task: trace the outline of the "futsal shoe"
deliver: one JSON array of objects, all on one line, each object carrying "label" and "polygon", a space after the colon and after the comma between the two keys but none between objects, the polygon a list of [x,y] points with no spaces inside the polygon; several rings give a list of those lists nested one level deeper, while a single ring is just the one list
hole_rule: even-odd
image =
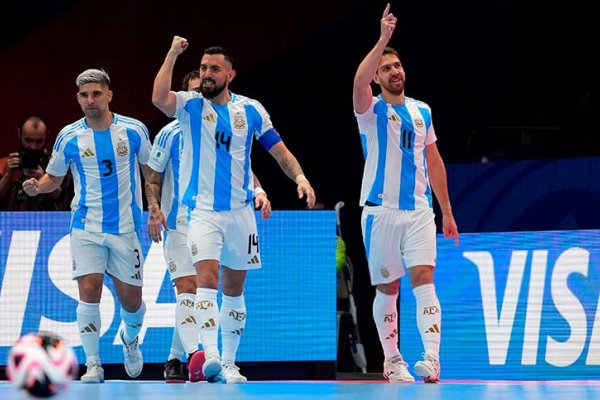
[{"label": "futsal shoe", "polygon": [[212,357],[208,357],[205,361],[202,367],[202,372],[204,375],[207,382],[212,383],[222,382],[222,367],[220,358],[214,356]]},{"label": "futsal shoe", "polygon": [[85,374],[81,376],[80,381],[83,383],[104,383],[104,371],[102,367],[99,363],[91,363],[87,365],[87,370]]},{"label": "futsal shoe", "polygon": [[439,381],[441,369],[439,359],[435,356],[429,353],[423,353],[424,360],[416,362],[414,369],[415,373],[419,376],[423,378],[425,383],[438,383]]},{"label": "futsal shoe", "polygon": [[401,355],[398,355],[384,361],[384,368],[383,375],[389,382],[396,383],[413,383],[415,380],[408,370],[408,365],[403,359]]},{"label": "futsal shoe", "polygon": [[130,378],[134,378],[138,377],[141,373],[143,368],[143,359],[142,354],[139,348],[139,335],[130,343],[126,343],[124,336],[124,332],[125,331],[121,330],[120,335],[123,345],[124,363],[125,369]]},{"label": "futsal shoe", "polygon": [[224,364],[222,372],[222,377],[225,383],[243,383],[247,382],[247,378],[239,372],[239,368],[234,364]]},{"label": "futsal shoe", "polygon": [[198,382],[204,380],[205,376],[203,372],[203,368],[205,361],[205,354],[203,350],[198,350],[188,356],[187,368],[189,372],[189,382]]},{"label": "futsal shoe", "polygon": [[165,367],[163,375],[167,383],[185,383],[187,376],[186,366],[179,359],[175,358],[167,361],[164,366]]}]

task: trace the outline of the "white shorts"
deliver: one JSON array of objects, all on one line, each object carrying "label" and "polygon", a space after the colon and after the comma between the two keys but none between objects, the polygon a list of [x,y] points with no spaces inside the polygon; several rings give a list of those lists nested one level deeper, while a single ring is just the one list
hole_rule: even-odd
[{"label": "white shorts", "polygon": [[364,243],[369,266],[371,285],[390,283],[404,276],[407,268],[420,265],[435,266],[436,258],[436,230],[433,209],[404,210],[392,209],[380,206],[365,206],[362,213],[361,223]]},{"label": "white shorts", "polygon": [[164,233],[163,251],[165,260],[167,264],[170,276],[172,282],[179,278],[189,276],[196,276],[196,271],[193,264],[187,244],[187,235],[178,231],[169,231]]},{"label": "white shorts", "polygon": [[215,211],[195,209],[191,212],[188,227],[188,245],[193,263],[204,260],[218,260],[221,265],[236,270],[261,269],[258,241],[258,236],[255,213],[253,205],[249,203],[245,207],[230,211]]},{"label": "white shorts", "polygon": [[70,236],[71,255],[73,264],[73,279],[93,273],[106,273],[122,282],[135,286],[142,286],[143,280],[143,269],[144,257],[137,233],[135,232],[120,234],[97,233],[89,232],[79,229],[72,229]]}]

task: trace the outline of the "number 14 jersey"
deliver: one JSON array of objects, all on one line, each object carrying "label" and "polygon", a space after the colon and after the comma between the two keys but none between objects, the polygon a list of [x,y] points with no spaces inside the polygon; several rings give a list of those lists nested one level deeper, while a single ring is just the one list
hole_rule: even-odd
[{"label": "number 14 jersey", "polygon": [[223,105],[216,104],[204,98],[199,92],[177,92],[177,109],[174,117],[178,119],[182,132],[182,148],[180,168],[180,194],[183,202],[187,207],[218,211],[235,210],[243,207],[252,200],[254,187],[250,156],[253,136],[268,150],[282,139],[273,127],[268,113],[258,101],[232,93],[230,101]]}]

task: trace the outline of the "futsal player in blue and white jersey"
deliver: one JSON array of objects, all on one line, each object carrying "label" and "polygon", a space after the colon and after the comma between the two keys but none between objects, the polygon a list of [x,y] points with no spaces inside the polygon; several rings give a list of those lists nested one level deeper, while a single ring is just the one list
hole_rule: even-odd
[{"label": "futsal player in blue and white jersey", "polygon": [[[168,266],[171,279],[176,289],[177,294],[175,314],[175,324],[170,351],[165,367],[164,376],[167,382],[183,382],[188,379],[193,382],[203,379],[202,368],[204,361],[204,351],[198,351],[198,331],[195,302],[196,287],[196,272],[187,245],[187,206],[181,203],[179,193],[180,148],[181,132],[178,120],[174,120],[161,129],[154,141],[148,165],[151,171],[146,178],[146,191],[149,212],[148,233],[155,242],[161,242],[161,229],[165,228],[163,247],[165,259]],[[255,202],[265,219],[271,215],[271,207],[266,195],[255,178]],[[182,90],[197,90],[200,85],[199,70],[193,70],[183,78]],[[180,358],[183,353],[187,355],[187,375]]]},{"label": "futsal player in blue and white jersey", "polygon": [[[434,285],[433,276],[436,257],[436,230],[432,205],[432,188],[443,214],[443,233],[446,238],[454,237],[457,245],[459,236],[449,200],[445,167],[436,145],[436,139],[429,106],[423,102],[407,97],[404,92],[405,74],[397,51],[387,46],[394,30],[397,19],[390,11],[389,3],[382,16],[379,40],[359,65],[354,81],[353,104],[366,160],[362,184],[360,203],[363,207],[362,220],[362,231],[369,267],[371,283],[377,288],[373,306],[373,315],[384,354],[384,375],[390,382],[415,382],[399,350],[398,339],[398,315],[397,302],[400,278],[404,275],[406,265],[416,301],[416,317],[424,348],[424,359],[415,363],[414,372],[428,382],[439,382],[440,370],[439,355],[441,323],[441,309]],[[381,95],[374,97],[371,86],[371,80],[381,87]]]},{"label": "futsal player in blue and white jersey", "polygon": [[70,233],[73,279],[77,280],[80,300],[77,309],[77,318],[82,344],[86,357],[87,372],[80,378],[82,382],[100,383],[104,381],[104,373],[99,355],[99,336],[101,331],[100,304],[104,273],[111,275],[121,306],[120,312],[124,325],[119,335],[123,341],[124,363],[127,374],[133,378],[139,376],[143,367],[143,358],[139,349],[138,336],[142,325],[146,307],[142,299],[143,265],[144,259],[138,236],[142,227],[142,203],[140,163],[145,173],[150,151],[148,131],[144,124],[138,120],[111,112],[108,107],[114,93],[109,89],[110,79],[105,70],[89,69],[80,74],[75,81],[78,88],[77,98],[85,117],[63,128],[57,137],[46,173],[39,181],[33,178],[23,182],[23,188],[27,194],[33,196],[55,190],[70,169],[74,179],[75,195],[71,204],[71,218]]},{"label": "futsal player in blue and white jersey", "polygon": [[[191,209],[188,231],[188,245],[197,273],[198,288],[196,296],[201,338],[206,355],[203,371],[207,381],[212,382],[223,380],[229,383],[246,382],[234,362],[246,319],[246,310],[243,292],[247,271],[261,267],[259,254],[256,221],[252,203],[253,183],[250,157],[253,137],[276,159],[284,172],[296,182],[299,197],[306,196],[308,207],[313,208],[315,200],[314,193],[297,160],[287,148],[273,127],[268,114],[258,101],[230,92],[228,86],[235,76],[232,58],[224,48],[212,47],[205,50],[200,63],[201,93],[170,91],[173,69],[176,59],[189,45],[185,38],[175,36],[164,62],[155,79],[152,99],[154,104],[168,116],[178,118],[181,127],[183,144],[181,157],[180,190],[183,203]],[[222,267],[222,304],[219,311],[217,296],[219,284],[219,263]],[[222,356],[217,346],[219,327],[221,327]]]}]

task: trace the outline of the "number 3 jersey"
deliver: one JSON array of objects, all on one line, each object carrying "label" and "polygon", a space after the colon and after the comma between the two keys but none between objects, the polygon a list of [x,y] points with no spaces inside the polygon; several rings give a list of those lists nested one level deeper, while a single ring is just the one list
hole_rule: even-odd
[{"label": "number 3 jersey", "polygon": [[193,91],[187,92],[177,92],[177,108],[174,117],[178,119],[182,132],[182,148],[180,170],[180,193],[183,203],[192,209],[196,208],[205,210],[224,211],[242,208],[253,199],[253,178],[250,159],[253,135],[267,151],[282,139],[273,127],[269,115],[258,101],[232,93],[230,101],[221,106],[206,99],[199,93]]},{"label": "number 3 jersey", "polygon": [[114,113],[112,126],[102,131],[95,131],[88,126],[83,118],[63,128],[57,137],[47,169],[48,174],[59,177],[65,176],[70,167],[73,177],[75,195],[71,203],[72,214],[71,219],[71,227],[92,232],[118,234],[139,231],[142,227],[142,202],[140,169],[138,162],[145,165],[148,161],[150,149],[148,130],[141,121]]}]

